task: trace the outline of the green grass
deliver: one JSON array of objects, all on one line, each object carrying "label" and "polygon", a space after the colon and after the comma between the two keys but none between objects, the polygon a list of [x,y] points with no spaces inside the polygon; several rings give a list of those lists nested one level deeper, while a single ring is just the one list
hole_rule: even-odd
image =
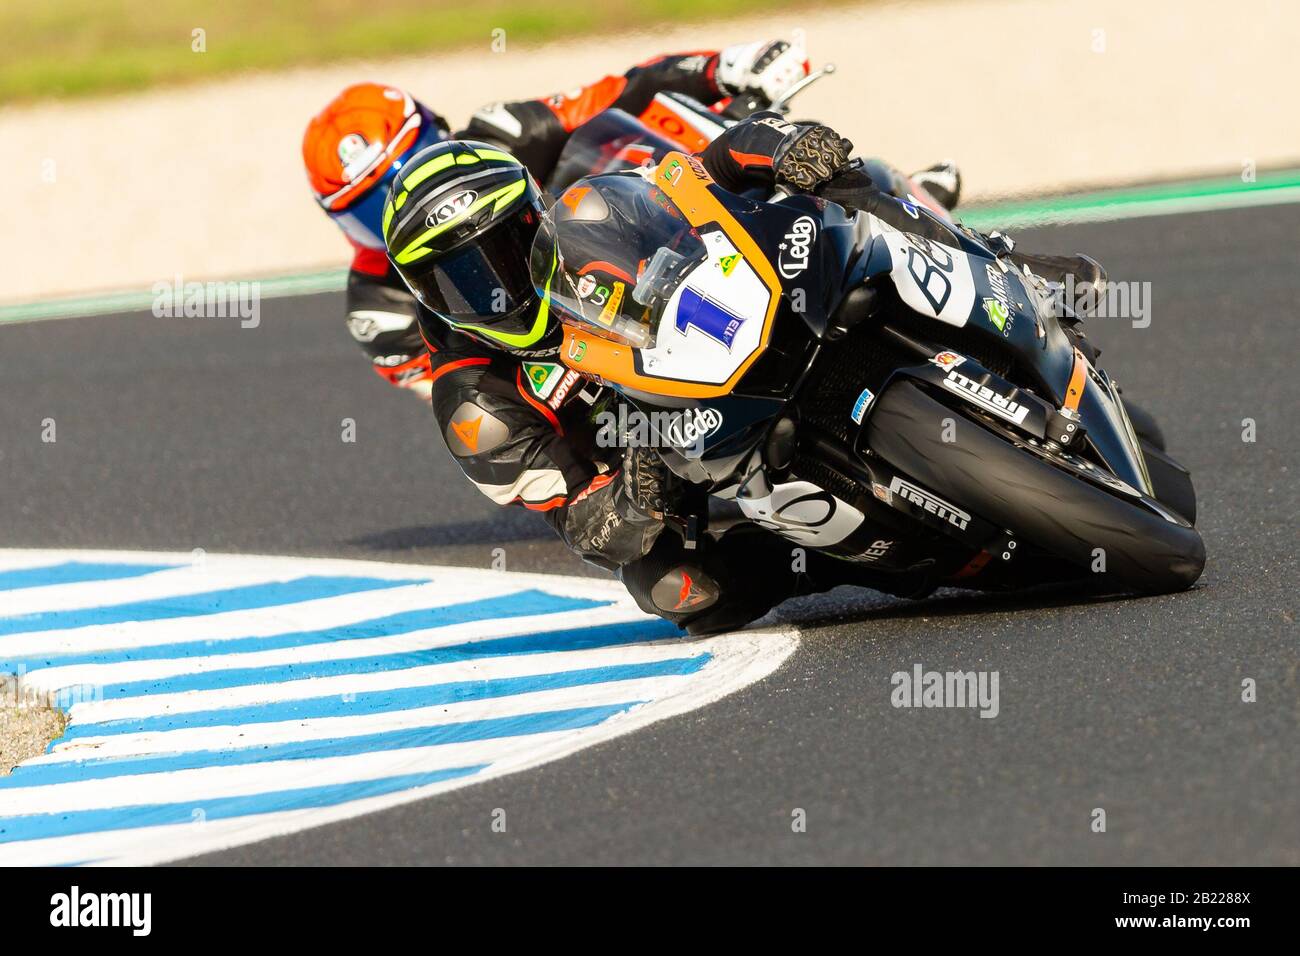
[{"label": "green grass", "polygon": [[[41,0],[0,4],[0,33],[6,54],[0,58],[0,103],[129,91],[160,85],[199,81],[243,71],[392,55],[417,54],[479,45],[488,56],[494,28],[505,29],[506,45],[559,39],[581,34],[736,15],[738,6],[724,0],[611,0],[589,5],[537,0],[108,0]],[[749,0],[742,7],[747,13],[788,7],[782,0]],[[193,30],[203,28],[206,52],[193,51]]]}]

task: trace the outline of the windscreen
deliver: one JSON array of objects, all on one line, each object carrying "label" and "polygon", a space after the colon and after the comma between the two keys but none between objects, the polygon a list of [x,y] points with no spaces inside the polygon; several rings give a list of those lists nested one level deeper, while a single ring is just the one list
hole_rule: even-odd
[{"label": "windscreen", "polygon": [[662,190],[635,172],[596,177],[578,182],[563,194],[544,221],[534,242],[530,262],[534,285],[548,308],[556,310],[563,322],[581,324],[598,335],[636,347],[652,347],[655,327],[674,291],[688,272],[707,257],[700,237]]}]

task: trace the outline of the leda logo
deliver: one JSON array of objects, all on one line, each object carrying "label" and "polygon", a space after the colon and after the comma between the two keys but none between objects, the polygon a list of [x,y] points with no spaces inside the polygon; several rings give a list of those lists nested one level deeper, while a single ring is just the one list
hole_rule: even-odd
[{"label": "leda logo", "polygon": [[809,216],[801,216],[795,221],[779,246],[780,252],[778,256],[778,271],[783,278],[792,279],[803,273],[808,267],[812,247],[816,239],[817,231],[816,222]]},{"label": "leda logo", "polygon": [[722,415],[714,408],[700,408],[686,411],[672,418],[665,430],[665,436],[672,445],[684,448],[690,446],[716,432],[722,425]]}]

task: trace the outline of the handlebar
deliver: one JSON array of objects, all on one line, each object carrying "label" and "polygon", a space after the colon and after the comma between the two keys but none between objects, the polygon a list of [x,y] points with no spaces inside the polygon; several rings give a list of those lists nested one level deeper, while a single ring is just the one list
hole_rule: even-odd
[{"label": "handlebar", "polygon": [[788,113],[789,103],[797,94],[822,77],[832,74],[836,71],[835,63],[828,63],[818,70],[811,72],[805,77],[791,86],[784,94],[771,104],[770,108],[784,114]]},{"label": "handlebar", "polygon": [[836,64],[828,63],[820,69],[813,71],[786,90],[777,100],[769,102],[761,94],[752,92],[739,94],[719,113],[726,119],[739,121],[757,112],[768,110],[774,110],[784,115],[789,112],[791,99],[817,80],[836,72]]}]

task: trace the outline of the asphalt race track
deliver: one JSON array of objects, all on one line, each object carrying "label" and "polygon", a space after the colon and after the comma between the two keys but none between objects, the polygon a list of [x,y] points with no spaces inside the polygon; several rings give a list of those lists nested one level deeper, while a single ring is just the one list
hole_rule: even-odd
[{"label": "asphalt race track", "polygon": [[[254,864],[587,863],[1300,864],[1300,662],[1294,621],[1300,433],[1297,386],[1300,207],[1281,206],[1018,232],[1023,249],[1092,252],[1119,278],[1152,282],[1152,325],[1142,330],[1116,319],[1092,324],[1105,364],[1131,397],[1158,415],[1173,451],[1195,474],[1209,562],[1198,588],[1183,595],[1139,600],[1084,598],[1059,589],[1011,598],[944,594],[913,604],[843,590],[784,608],[803,631],[801,647],[774,675],[714,704],[543,766],[370,815],[200,858],[200,862]],[[0,326],[0,547],[142,549],[318,556],[486,566],[501,546],[511,569],[588,573],[531,513],[496,508],[462,479],[419,403],[384,386],[366,367],[342,327],[340,295],[264,301],[260,327],[241,330],[237,319],[157,319],[147,313]],[[918,664],[929,670],[996,670],[1000,675],[1000,715],[986,721],[973,710],[893,709],[890,676]],[[1241,702],[1242,679],[1257,681],[1258,702]],[[508,832],[492,832],[493,809],[508,810]],[[39,440],[45,418],[57,420],[58,442]],[[356,443],[339,440],[344,418],[356,420]],[[1090,830],[1096,807],[1107,810],[1107,833]],[[1257,442],[1242,442],[1244,418],[1257,422]],[[806,833],[791,832],[794,809],[806,811]]]}]

